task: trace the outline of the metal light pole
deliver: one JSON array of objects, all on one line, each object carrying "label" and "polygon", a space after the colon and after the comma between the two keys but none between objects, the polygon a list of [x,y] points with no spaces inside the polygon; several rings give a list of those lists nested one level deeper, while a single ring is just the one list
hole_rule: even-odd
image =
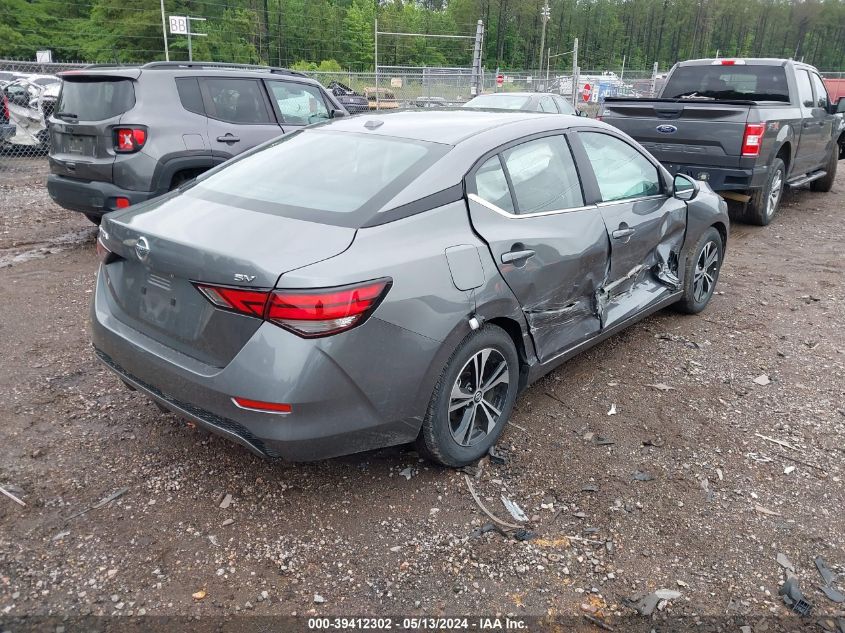
[{"label": "metal light pole", "polygon": [[165,54],[166,56],[166,61],[169,61],[169,53],[167,37],[166,21],[165,17],[164,0],[160,0],[161,11],[162,25]]},{"label": "metal light pole", "polygon": [[578,89],[578,42],[578,38],[574,38],[573,59],[572,86],[572,101],[573,105],[577,103]]},{"label": "metal light pole", "polygon": [[541,34],[540,53],[538,59],[540,63],[540,72],[542,69],[542,54],[545,49],[545,37],[546,25],[550,18],[550,8],[548,4],[548,0],[545,0],[543,9],[541,10],[542,30]]}]

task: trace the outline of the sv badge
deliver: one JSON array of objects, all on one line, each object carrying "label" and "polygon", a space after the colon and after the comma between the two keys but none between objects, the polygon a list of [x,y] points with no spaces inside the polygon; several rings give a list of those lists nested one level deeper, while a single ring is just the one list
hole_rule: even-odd
[{"label": "sv badge", "polygon": [[251,282],[257,277],[254,275],[250,275],[239,273],[234,273],[234,280],[237,282]]}]

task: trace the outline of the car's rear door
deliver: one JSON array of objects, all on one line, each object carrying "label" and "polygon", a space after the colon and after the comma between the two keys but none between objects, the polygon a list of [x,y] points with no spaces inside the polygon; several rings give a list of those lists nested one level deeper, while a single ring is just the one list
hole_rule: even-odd
[{"label": "car's rear door", "polygon": [[794,155],[793,165],[790,171],[790,176],[799,176],[816,168],[820,162],[819,157],[823,151],[822,129],[817,120],[813,115],[816,103],[809,71],[802,68],[796,68],[795,73],[799,105],[801,110],[800,135],[797,148]]},{"label": "car's rear door", "polygon": [[539,359],[545,361],[597,334],[602,326],[595,310],[595,296],[605,276],[609,254],[607,235],[601,213],[595,205],[585,205],[580,181],[565,134],[554,134],[511,144],[498,153],[485,157],[467,179],[468,203],[473,226],[486,242],[501,275],[521,304]]},{"label": "car's rear door", "polygon": [[264,87],[259,79],[232,77],[207,76],[198,78],[208,121],[208,134],[214,159],[220,161],[228,159],[283,133],[275,117]]},{"label": "car's rear door", "polygon": [[830,99],[825,84],[816,72],[811,71],[810,76],[813,86],[815,105],[811,112],[813,122],[819,129],[819,151],[816,164],[818,168],[824,168],[827,164],[827,159],[833,145],[835,152],[834,126],[836,122],[836,116],[830,113]]},{"label": "car's rear door", "polygon": [[271,80],[267,79],[263,81],[267,87],[275,113],[285,133],[300,129],[304,126],[328,120],[330,116],[329,110],[330,106],[326,101],[325,96],[319,88],[311,84],[289,80],[275,79]]},{"label": "car's rear door", "polygon": [[684,202],[671,196],[656,163],[637,148],[619,136],[600,129],[581,129],[574,137],[575,149],[589,201],[595,201],[603,217],[610,243],[610,266],[608,275],[598,296],[603,325],[608,328],[641,311],[678,288],[678,269],[680,250],[685,237],[687,210]]}]

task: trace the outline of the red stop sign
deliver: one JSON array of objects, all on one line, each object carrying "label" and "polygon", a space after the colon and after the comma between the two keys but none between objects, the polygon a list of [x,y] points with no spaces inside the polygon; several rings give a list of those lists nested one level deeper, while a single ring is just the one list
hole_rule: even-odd
[{"label": "red stop sign", "polygon": [[498,76],[497,74],[496,80],[497,86],[502,86],[504,82],[504,76],[500,74]]},{"label": "red stop sign", "polygon": [[588,102],[590,100],[591,92],[591,87],[589,83],[585,83],[582,93],[584,102]]}]

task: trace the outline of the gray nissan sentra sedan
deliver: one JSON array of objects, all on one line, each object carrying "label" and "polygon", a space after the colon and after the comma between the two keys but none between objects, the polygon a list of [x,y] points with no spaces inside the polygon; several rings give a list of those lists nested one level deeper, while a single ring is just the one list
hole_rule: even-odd
[{"label": "gray nissan sentra sedan", "polygon": [[170,194],[105,216],[97,242],[101,263],[92,310],[93,341],[98,357],[130,387],[142,391],[161,406],[267,456],[311,460],[415,441],[421,453],[445,465],[459,466],[480,458],[501,435],[519,391],[575,354],[666,305],[697,314],[711,299],[724,255],[729,223],[725,203],[706,186],[680,175],[674,179],[635,141],[606,124],[572,116],[461,110],[379,113],[335,120],[285,136],[237,158]]}]

